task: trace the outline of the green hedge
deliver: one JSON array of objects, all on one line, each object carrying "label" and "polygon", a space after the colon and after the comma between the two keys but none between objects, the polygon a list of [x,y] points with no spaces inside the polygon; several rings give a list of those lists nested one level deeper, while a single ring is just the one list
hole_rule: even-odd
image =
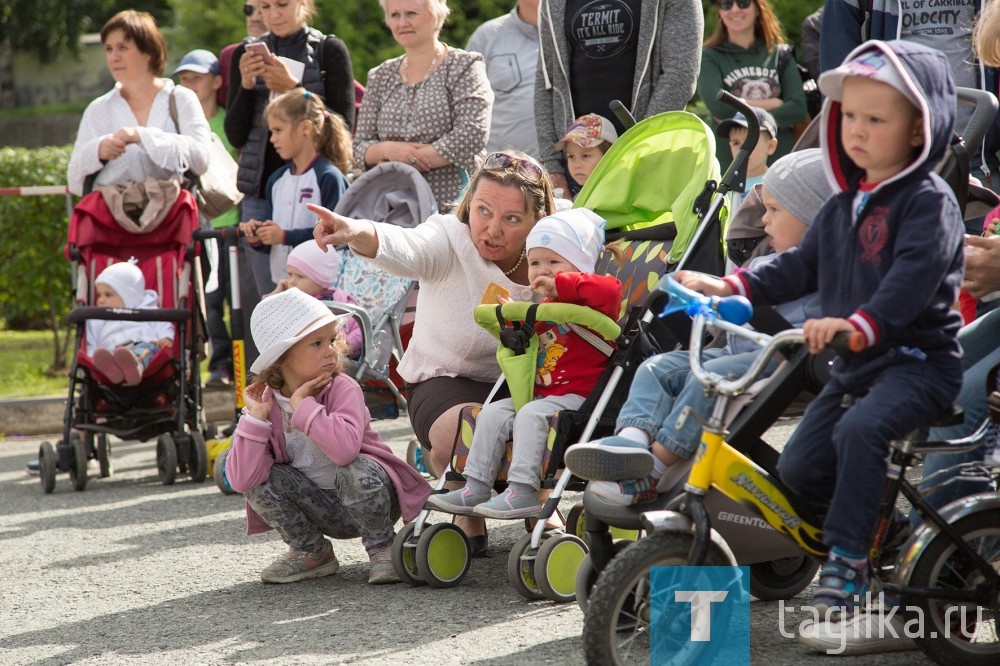
[{"label": "green hedge", "polygon": [[[0,196],[0,318],[11,329],[49,329],[56,334],[64,328],[65,316],[72,304],[70,265],[61,253],[66,240],[68,222],[66,197],[62,195],[47,196]],[[31,149],[7,147],[0,149],[0,187],[18,187],[48,185],[65,185],[71,146]]]}]

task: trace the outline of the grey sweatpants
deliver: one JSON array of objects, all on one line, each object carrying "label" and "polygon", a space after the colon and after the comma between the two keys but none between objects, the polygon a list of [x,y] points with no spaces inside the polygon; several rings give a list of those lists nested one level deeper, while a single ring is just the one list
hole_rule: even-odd
[{"label": "grey sweatpants", "polygon": [[549,418],[561,410],[576,410],[585,401],[583,396],[571,394],[536,399],[526,404],[515,414],[512,400],[508,398],[495,401],[484,406],[477,417],[472,442],[464,471],[465,475],[491,485],[495,482],[506,450],[506,443],[513,438],[512,456],[507,481],[528,485],[537,490],[540,486],[540,468],[548,438]]},{"label": "grey sweatpants", "polygon": [[349,464],[338,469],[334,489],[321,489],[299,470],[288,464],[273,464],[267,481],[245,493],[247,501],[269,526],[275,529],[291,549],[314,553],[325,535],[337,539],[350,539],[360,536],[363,546],[368,550],[389,545],[395,536],[394,525],[401,515],[393,485],[381,466],[368,458],[359,456]]}]

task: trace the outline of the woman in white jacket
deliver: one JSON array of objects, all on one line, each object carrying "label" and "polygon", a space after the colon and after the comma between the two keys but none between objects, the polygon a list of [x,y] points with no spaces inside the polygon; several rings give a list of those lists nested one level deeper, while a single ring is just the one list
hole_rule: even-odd
[{"label": "woman in white jacket", "polygon": [[[116,82],[115,88],[90,103],[83,114],[68,168],[69,190],[79,196],[94,187],[149,179],[166,180],[178,177],[189,169],[196,175],[202,175],[208,168],[210,130],[197,96],[185,87],[175,87],[171,79],[161,78],[166,58],[166,45],[152,15],[127,9],[117,14],[102,27],[101,37],[109,70]],[[171,97],[176,109],[176,123],[171,112]]]}]

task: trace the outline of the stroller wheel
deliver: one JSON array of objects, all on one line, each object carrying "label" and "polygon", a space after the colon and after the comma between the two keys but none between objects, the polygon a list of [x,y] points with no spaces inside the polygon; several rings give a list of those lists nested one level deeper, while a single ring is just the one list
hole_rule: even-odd
[{"label": "stroller wheel", "polygon": [[815,576],[820,564],[807,556],[803,555],[749,565],[750,592],[753,596],[763,601],[786,600],[793,598],[810,584]]},{"label": "stroller wheel", "polygon": [[228,456],[228,448],[216,456],[213,466],[213,475],[216,485],[223,494],[236,494],[236,492],[229,483],[225,470],[226,460]]},{"label": "stroller wheel", "polygon": [[392,545],[391,552],[393,569],[402,581],[412,586],[421,586],[427,583],[419,573],[416,562],[416,556],[417,542],[411,538],[415,527],[415,521],[411,521],[397,533]]},{"label": "stroller wheel", "polygon": [[172,485],[175,481],[177,470],[177,450],[173,437],[168,433],[164,433],[158,437],[157,442],[156,455],[158,476],[162,485]]},{"label": "stroller wheel", "polygon": [[[521,596],[528,600],[538,600],[545,597],[536,582],[534,572],[535,553],[529,553],[532,533],[528,532],[521,536],[510,551],[507,566],[508,577],[512,585]],[[543,540],[550,538],[550,534],[546,533],[542,535]]]},{"label": "stroller wheel", "polygon": [[96,453],[99,464],[101,478],[107,478],[111,476],[113,471],[112,448],[107,434],[98,434],[97,441]]},{"label": "stroller wheel", "polygon": [[72,485],[75,491],[83,491],[87,485],[88,477],[87,473],[88,457],[88,447],[82,438],[75,434],[70,441],[69,447],[72,452],[72,458],[70,459],[69,474]]},{"label": "stroller wheel", "polygon": [[56,470],[55,451],[50,441],[43,441],[39,448],[39,476],[42,487],[44,493],[50,494],[54,491],[56,476]]},{"label": "stroller wheel", "polygon": [[430,526],[422,532],[417,543],[416,554],[417,569],[428,584],[434,587],[444,588],[458,585],[468,572],[471,562],[471,550],[468,539],[463,530],[451,523],[439,523]]},{"label": "stroller wheel", "polygon": [[205,440],[201,433],[197,431],[193,431],[185,440],[188,446],[188,472],[193,482],[200,483],[204,482],[207,476],[208,470],[208,455]]},{"label": "stroller wheel", "polygon": [[588,551],[587,545],[578,537],[564,533],[554,535],[542,543],[534,564],[534,577],[540,589],[547,599],[560,603],[569,602],[575,600],[575,585],[576,575]]},{"label": "stroller wheel", "polygon": [[582,502],[577,502],[570,510],[566,519],[566,533],[578,537],[587,543],[587,539],[585,525],[585,514]]}]

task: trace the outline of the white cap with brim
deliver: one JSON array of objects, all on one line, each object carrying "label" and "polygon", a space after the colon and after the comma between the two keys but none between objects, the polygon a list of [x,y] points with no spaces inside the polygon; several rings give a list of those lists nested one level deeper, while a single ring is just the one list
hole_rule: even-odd
[{"label": "white cap with brim", "polygon": [[323,327],[351,316],[347,314],[337,316],[316,298],[308,295],[297,289],[293,288],[264,299],[254,308],[250,324],[251,334],[260,354],[250,367],[251,373],[258,374],[279,360],[290,348],[310,334]]},{"label": "white cap with brim", "polygon": [[878,40],[874,40],[865,43],[856,50],[860,53],[853,57],[849,55],[847,60],[840,66],[821,74],[818,83],[820,90],[826,97],[838,101],[842,100],[843,83],[845,78],[852,76],[878,81],[889,85],[900,92],[920,110],[922,98],[920,92],[909,77],[895,53]]}]

